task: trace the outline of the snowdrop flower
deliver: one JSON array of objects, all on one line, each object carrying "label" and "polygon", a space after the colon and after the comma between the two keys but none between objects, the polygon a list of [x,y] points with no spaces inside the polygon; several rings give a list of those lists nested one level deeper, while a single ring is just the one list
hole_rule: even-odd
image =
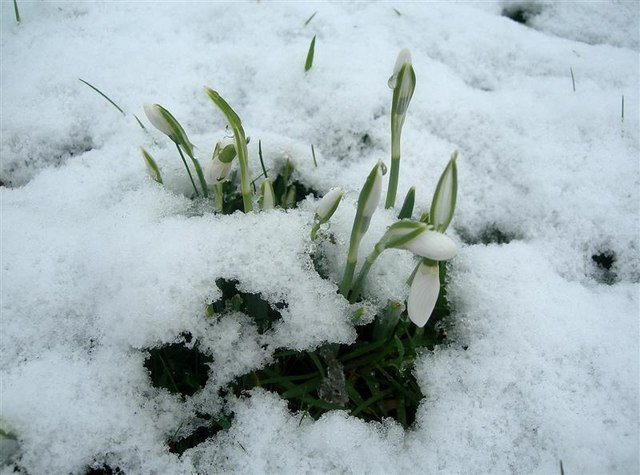
[{"label": "snowdrop flower", "polygon": [[416,79],[411,60],[411,56],[409,50],[405,48],[398,54],[393,73],[388,83],[389,87],[393,90],[391,117],[391,169],[385,207],[388,208],[394,207],[399,177],[399,164],[401,155],[400,148],[402,128],[405,120],[407,110],[415,89]]},{"label": "snowdrop flower", "polygon": [[436,261],[442,261],[450,259],[455,256],[457,252],[457,248],[454,242],[444,234],[432,230],[426,229],[413,238],[393,247],[409,250],[416,255]]},{"label": "snowdrop flower", "polygon": [[235,142],[230,139],[224,139],[217,143],[213,153],[211,165],[208,170],[208,179],[210,184],[218,184],[226,180],[230,171],[234,158],[236,157]]},{"label": "snowdrop flower", "polygon": [[322,199],[321,199],[316,211],[316,219],[322,224],[327,222],[335,212],[343,196],[343,191],[340,187],[336,187],[327,192]]},{"label": "snowdrop flower", "polygon": [[404,115],[407,109],[415,88],[415,74],[412,65],[411,54],[408,48],[404,48],[399,53],[394,68],[393,73],[388,82],[389,87],[394,90],[394,104],[396,107],[395,113],[399,115]]},{"label": "snowdrop flower", "polygon": [[440,288],[439,270],[438,263],[430,263],[423,260],[419,265],[415,273],[411,286],[407,304],[407,311],[410,319],[417,327],[424,327],[428,320],[436,304]]},{"label": "snowdrop flower", "polygon": [[457,167],[456,163],[457,155],[457,151],[454,151],[450,160],[440,178],[433,197],[430,212],[430,220],[436,231],[444,232],[452,220],[455,209],[457,196]]},{"label": "snowdrop flower", "polygon": [[453,257],[457,251],[455,243],[445,235],[429,229],[428,225],[418,221],[404,220],[396,223],[389,227],[383,236],[378,242],[363,264],[350,296],[351,304],[357,300],[363,288],[365,280],[371,267],[380,254],[386,249],[393,248],[409,250],[418,256],[431,261],[447,260]]},{"label": "snowdrop flower", "polygon": [[315,216],[314,218],[315,222],[310,235],[311,240],[314,241],[320,226],[328,221],[337,209],[343,196],[343,190],[338,187],[330,189],[320,201],[316,210]]},{"label": "snowdrop flower", "polygon": [[193,146],[189,140],[183,128],[170,112],[158,104],[154,104],[144,103],[144,109],[145,113],[150,122],[161,132],[168,136],[172,140],[183,147],[188,155],[193,159]]},{"label": "snowdrop flower", "polygon": [[264,180],[261,185],[261,209],[265,210],[269,210],[275,208],[275,197],[273,188],[272,184],[270,180]]}]

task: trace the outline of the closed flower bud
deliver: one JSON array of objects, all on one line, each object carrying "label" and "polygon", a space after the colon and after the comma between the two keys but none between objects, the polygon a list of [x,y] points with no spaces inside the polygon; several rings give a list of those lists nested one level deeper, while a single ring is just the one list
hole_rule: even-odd
[{"label": "closed flower bud", "polygon": [[364,220],[368,222],[378,206],[380,199],[382,187],[383,176],[386,172],[386,167],[382,161],[379,161],[372,171],[367,180],[359,198],[360,200],[364,200],[362,207],[362,216]]},{"label": "closed flower bud", "polygon": [[424,327],[428,320],[436,304],[440,289],[439,268],[437,263],[431,264],[421,262],[413,278],[407,303],[407,310],[410,320],[419,327]]},{"label": "closed flower bud", "polygon": [[394,114],[402,117],[400,122],[404,122],[404,117],[415,88],[416,81],[415,74],[411,61],[411,55],[408,49],[404,48],[398,55],[393,73],[388,82],[389,87],[394,90],[392,108]]},{"label": "closed flower bud", "polygon": [[339,188],[333,188],[323,196],[319,203],[316,212],[316,218],[320,224],[326,223],[334,213],[339,205],[343,195],[343,189]]},{"label": "closed flower bud", "polygon": [[433,196],[430,212],[430,221],[436,231],[443,232],[446,230],[452,220],[455,209],[457,196],[457,167],[456,163],[457,155],[457,150],[452,155],[450,160],[440,178]]},{"label": "closed flower bud", "polygon": [[189,156],[189,157],[193,158],[193,146],[189,140],[183,128],[170,112],[158,104],[152,104],[144,103],[144,110],[149,120],[158,130],[166,135],[177,144],[181,145]]},{"label": "closed flower bud", "polygon": [[264,180],[261,185],[261,209],[266,210],[273,209],[275,206],[275,197],[273,187],[271,181],[268,180]]}]

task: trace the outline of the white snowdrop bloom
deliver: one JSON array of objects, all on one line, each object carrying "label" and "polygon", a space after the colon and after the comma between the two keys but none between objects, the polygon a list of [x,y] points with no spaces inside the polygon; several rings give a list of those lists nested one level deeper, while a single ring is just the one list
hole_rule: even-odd
[{"label": "white snowdrop bloom", "polygon": [[326,193],[319,203],[316,212],[317,218],[321,223],[325,223],[329,220],[336,210],[343,196],[343,191],[340,187],[336,187],[331,189],[330,191]]},{"label": "white snowdrop bloom", "polygon": [[145,103],[143,107],[144,107],[144,111],[147,117],[154,127],[166,135],[175,140],[173,128],[165,116],[163,115],[161,106],[157,104],[153,104]]},{"label": "white snowdrop bloom", "polygon": [[443,234],[432,230],[427,229],[412,239],[397,246],[396,247],[408,250],[419,256],[438,261],[448,260],[456,255],[457,251],[457,246],[450,238]]},{"label": "white snowdrop bloom", "polygon": [[439,293],[440,286],[439,275],[439,268],[437,264],[433,265],[429,265],[421,262],[416,272],[411,286],[407,304],[407,310],[410,320],[419,327],[424,327],[428,320],[436,304]]},{"label": "white snowdrop bloom", "polygon": [[233,162],[224,163],[217,157],[213,159],[211,164],[208,169],[208,173],[207,177],[209,184],[217,184],[226,180],[229,174]]},{"label": "white snowdrop bloom", "polygon": [[368,220],[374,213],[379,203],[381,194],[382,186],[383,176],[386,171],[386,167],[380,160],[376,166],[375,178],[369,192],[365,199],[366,199],[363,209],[362,215],[363,219]]}]

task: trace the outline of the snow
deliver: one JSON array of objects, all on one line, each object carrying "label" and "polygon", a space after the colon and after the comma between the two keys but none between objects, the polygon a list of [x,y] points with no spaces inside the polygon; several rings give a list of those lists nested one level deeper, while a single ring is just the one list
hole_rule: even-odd
[{"label": "snow", "polygon": [[[84,473],[88,466],[106,463],[127,473],[558,473],[561,459],[567,473],[637,473],[639,469],[639,102],[639,7],[637,2],[332,3],[66,2],[18,0],[22,23],[15,25],[12,1],[1,4],[1,259],[0,427],[19,438],[18,464],[28,473]],[[280,396],[260,390],[226,401],[217,392],[233,378],[270,362],[276,348],[312,349],[326,342],[354,342],[353,307],[337,294],[359,189],[378,158],[388,161],[391,93],[386,84],[399,50],[409,47],[418,80],[403,131],[399,200],[415,185],[417,211],[427,209],[439,175],[454,148],[458,150],[459,203],[449,233],[461,251],[449,264],[448,293],[453,312],[447,323],[448,344],[421,355],[414,370],[425,396],[415,425],[406,431],[392,421],[368,424],[343,412],[329,412],[316,422],[288,410]],[[212,86],[238,111],[248,136],[251,174],[258,175],[257,145],[260,138],[267,166],[276,171],[288,157],[296,164],[295,178],[323,193],[339,185],[346,194],[329,225],[338,245],[323,244],[330,280],[322,279],[312,270],[310,232],[317,201],[309,196],[297,210],[221,216],[186,197],[192,189],[172,144],[158,132],[139,129],[132,114],[144,119],[143,102],[160,103],[182,123],[203,163],[224,134],[224,120],[201,90]],[[188,331],[213,360],[206,388],[184,400],[152,385],[144,363],[149,348],[177,341]],[[220,297],[215,282],[220,277],[239,280],[241,289],[287,305],[274,329],[260,335],[241,313],[207,320],[204,306]],[[413,260],[406,251],[388,250],[376,262],[368,279],[365,322],[390,298],[406,299]],[[234,412],[233,425],[180,456],[169,452],[165,442],[179,429],[192,427],[196,412]],[[360,248],[363,257],[394,220],[393,213],[378,208]],[[165,187],[149,179],[138,147],[148,149],[162,169]],[[101,88],[127,112],[125,117],[77,78]],[[304,61],[312,35],[317,35],[313,69],[304,74]],[[612,270],[598,269],[591,256],[614,254]],[[501,14],[519,9],[528,13],[527,24],[519,24]],[[494,229],[511,238],[510,243],[481,242]],[[310,145],[314,144],[319,166],[313,167]]]}]

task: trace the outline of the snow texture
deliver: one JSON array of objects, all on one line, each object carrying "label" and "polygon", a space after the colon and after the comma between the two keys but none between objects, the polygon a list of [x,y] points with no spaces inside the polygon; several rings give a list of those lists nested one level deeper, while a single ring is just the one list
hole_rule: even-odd
[{"label": "snow texture", "polygon": [[[639,7],[637,1],[430,3],[341,3],[73,2],[17,0],[23,22],[15,24],[12,1],[1,2],[1,127],[1,429],[16,435],[19,449],[1,471],[12,474],[14,461],[26,474],[79,474],[103,464],[131,473],[558,473],[561,459],[567,473],[639,473],[639,387]],[[269,363],[276,348],[312,349],[326,342],[354,342],[353,308],[337,292],[359,189],[378,158],[388,160],[391,94],[386,83],[401,48],[410,48],[418,82],[404,127],[398,200],[415,184],[418,210],[427,210],[438,177],[454,148],[459,151],[459,206],[449,231],[461,250],[449,265],[448,285],[452,314],[446,323],[448,343],[422,355],[414,369],[424,395],[414,426],[405,431],[393,421],[366,423],[343,412],[329,412],[316,422],[290,411],[280,396],[260,390],[226,402],[217,392],[236,376]],[[260,138],[268,167],[276,171],[288,157],[296,164],[296,178],[322,193],[337,185],[346,189],[344,201],[322,233],[332,232],[337,245],[323,242],[329,281],[313,272],[309,234],[317,201],[309,196],[297,210],[219,216],[207,204],[187,199],[191,187],[171,142],[149,126],[148,134],[135,124],[145,102],[162,104],[182,123],[203,163],[224,134],[225,121],[202,91],[204,84],[218,90],[239,113],[250,140],[251,176],[258,176],[257,143]],[[186,331],[213,360],[205,389],[185,399],[153,386],[144,362],[150,348],[179,341]],[[239,280],[241,289],[287,305],[279,323],[263,335],[239,312],[217,320],[204,317],[205,305],[221,296],[214,282],[220,277]],[[405,299],[414,262],[407,251],[388,250],[377,260],[368,280],[365,322],[390,298]],[[178,457],[165,444],[178,431],[195,427],[198,412],[214,414],[234,412],[234,424]],[[393,212],[378,209],[360,248],[363,256],[394,220]],[[142,145],[157,159],[166,186],[151,181],[139,152]],[[93,83],[126,110],[125,117],[77,78]],[[305,75],[304,62],[312,35],[317,36],[313,68]],[[597,264],[598,255],[611,258],[610,269]],[[319,166],[313,166],[310,145],[314,144]]]}]

